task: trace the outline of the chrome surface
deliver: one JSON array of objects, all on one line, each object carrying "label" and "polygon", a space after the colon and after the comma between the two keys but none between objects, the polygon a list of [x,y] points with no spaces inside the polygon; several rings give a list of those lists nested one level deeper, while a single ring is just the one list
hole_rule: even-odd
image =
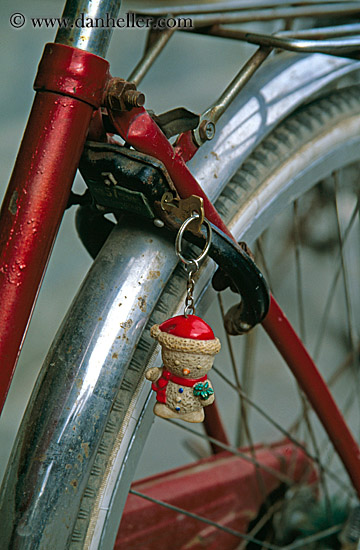
[{"label": "chrome surface", "polygon": [[[2,495],[1,526],[1,548],[15,548],[19,550],[64,550],[68,545],[76,513],[115,393],[131,359],[132,351],[168,278],[177,262],[172,243],[158,236],[156,229],[132,226],[125,229],[118,227],[113,231],[86,278],[49,353],[29,408],[24,418],[17,445],[10,460]],[[214,140],[205,144],[190,162],[192,171],[212,201],[218,196],[223,186],[250,152],[275,125],[298,105],[315,94],[326,85],[330,85],[360,67],[358,63],[344,59],[317,55],[299,57],[291,56],[276,56],[261,68],[255,81],[250,81],[220,120]],[[110,514],[109,504],[99,504],[103,520],[116,521]],[[95,528],[100,539],[102,529],[100,524]],[[145,432],[136,443],[145,441]],[[105,491],[108,501],[113,497]]]},{"label": "chrome surface", "polygon": [[22,443],[17,457],[12,459],[11,480],[8,493],[3,495],[8,506],[6,515],[2,515],[1,526],[12,524],[11,516],[16,510],[17,520],[12,534],[2,529],[2,548],[57,550],[67,548],[75,519],[73,506],[80,501],[102,430],[115,395],[131,357],[134,345],[146,324],[164,283],[169,277],[177,261],[172,244],[156,235],[156,230],[145,232],[142,228],[130,227],[123,231],[118,226],[113,232],[95,262],[57,336],[57,341],[47,357],[46,373],[37,386],[40,393],[31,417],[27,416],[22,426]]},{"label": "chrome surface", "polygon": [[[166,5],[156,6],[149,7],[147,0],[144,8],[144,2],[134,2],[133,8],[139,12],[148,13],[154,15],[160,15],[170,13],[173,15],[196,14],[214,13],[221,10],[222,13],[231,11],[258,10],[269,8],[275,8],[281,6],[289,6],[289,0],[250,0],[246,1],[242,0],[219,0],[209,3],[198,1],[195,5],[192,1],[180,6],[176,0]],[[341,4],[340,0],[302,0],[301,5],[306,7],[315,6],[321,6],[321,4]]]},{"label": "chrome surface", "polygon": [[248,82],[217,123],[215,136],[213,140],[202,145],[201,150],[189,161],[188,165],[211,200],[215,200],[220,193],[224,183],[232,177],[237,169],[259,142],[284,118],[300,104],[315,96],[323,87],[330,86],[338,80],[355,71],[360,69],[360,63],[352,60],[316,54],[300,56],[290,53],[277,56],[267,61],[256,73],[256,77]]},{"label": "chrome surface", "polygon": [[275,48],[279,48],[300,53],[322,53],[336,55],[345,55],[359,50],[360,44],[360,38],[358,37],[337,38],[324,40],[314,40],[290,38],[286,38],[253,33],[244,33],[244,40],[250,43]]},{"label": "chrome surface", "polygon": [[283,37],[312,38],[319,38],[348,36],[351,35],[355,36],[359,35],[360,31],[360,23],[355,23],[353,24],[337,25],[335,26],[305,29],[294,31],[295,30],[281,31],[276,33],[276,36]]},{"label": "chrome surface", "polygon": [[303,5],[290,7],[288,2],[273,2],[267,5],[250,6],[247,4],[247,9],[242,9],[238,4],[232,8],[227,9],[223,9],[222,5],[215,4],[215,9],[209,10],[197,9],[193,10],[185,7],[183,10],[173,9],[166,12],[166,7],[145,10],[146,8],[137,11],[140,13],[145,13],[151,15],[165,15],[170,12],[172,16],[191,16],[194,27],[204,27],[219,24],[242,23],[265,21],[272,21],[278,19],[290,19],[308,17],[318,17],[342,15],[349,15],[358,13],[360,9],[360,2],[353,1],[335,2],[336,3],[326,2],[307,3],[302,2]]},{"label": "chrome surface", "polygon": [[243,41],[265,47],[275,48],[302,53],[322,53],[343,56],[350,53],[358,53],[360,45],[359,33],[360,29],[360,25],[351,25],[327,27],[323,33],[321,28],[317,29],[303,30],[295,32],[291,31],[285,31],[277,33],[273,35],[254,33],[238,29],[233,29],[219,25],[216,25],[210,29],[209,34],[211,35]]},{"label": "chrome surface", "polygon": [[193,132],[195,141],[199,146],[208,141],[201,134],[200,129],[203,121],[209,121],[215,124],[233,101],[253,75],[269,55],[271,52],[271,48],[264,47],[260,47],[246,63],[228,86],[219,99],[216,100],[213,105],[208,108],[201,116],[198,128]]},{"label": "chrome surface", "polygon": [[[102,57],[106,55],[113,29],[111,19],[116,20],[121,6],[121,0],[67,0],[62,16],[72,22],[71,26],[69,25],[65,28],[60,28],[57,33],[55,42],[84,50]],[[86,26],[86,22],[94,24],[97,18],[102,18],[107,25],[106,27]]]}]

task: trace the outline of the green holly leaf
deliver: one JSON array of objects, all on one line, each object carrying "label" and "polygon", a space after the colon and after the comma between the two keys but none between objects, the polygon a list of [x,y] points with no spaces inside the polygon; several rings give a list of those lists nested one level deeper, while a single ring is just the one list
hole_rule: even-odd
[{"label": "green holly leaf", "polygon": [[200,396],[203,400],[207,400],[214,392],[214,391],[210,386],[208,382],[205,382],[205,384],[201,383],[196,384],[193,389],[193,394],[196,396]]},{"label": "green holly leaf", "polygon": [[193,394],[196,396],[200,396],[203,390],[203,386],[204,387],[202,383],[199,383],[195,385],[193,389]]}]

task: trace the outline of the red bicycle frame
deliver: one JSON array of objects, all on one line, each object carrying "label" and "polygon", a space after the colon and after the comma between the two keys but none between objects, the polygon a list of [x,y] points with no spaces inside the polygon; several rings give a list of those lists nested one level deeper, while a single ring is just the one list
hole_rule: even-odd
[{"label": "red bicycle frame", "polygon": [[[0,407],[3,406],[23,339],[67,200],[93,114],[102,104],[104,91],[109,80],[108,62],[92,53],[61,44],[51,44],[46,46],[35,82],[36,97],[1,211],[0,226],[1,243],[0,286],[2,305],[0,312]],[[360,497],[360,450],[315,365],[273,297],[270,309],[263,326],[292,371],[321,420],[341,458]],[[186,166],[184,158],[188,159],[194,152],[193,144],[189,148],[173,147],[143,107],[117,113],[112,119],[122,137],[139,151],[152,155],[164,163],[181,197],[185,198],[193,194],[203,196],[206,217],[231,236],[223,222]],[[225,437],[217,423],[213,423],[220,439]],[[183,138],[182,143],[191,143]]]}]

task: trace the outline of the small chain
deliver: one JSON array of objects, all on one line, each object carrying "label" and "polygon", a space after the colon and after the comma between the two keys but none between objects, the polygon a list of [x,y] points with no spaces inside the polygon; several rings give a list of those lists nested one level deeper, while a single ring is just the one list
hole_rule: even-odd
[{"label": "small chain", "polygon": [[184,221],[179,230],[175,242],[175,252],[182,262],[187,273],[187,291],[185,301],[184,316],[193,315],[195,314],[195,308],[193,295],[195,283],[193,276],[199,269],[199,262],[205,258],[210,248],[212,235],[212,231],[210,223],[205,218],[203,222],[206,226],[207,232],[205,247],[197,258],[188,260],[182,254],[182,242],[183,234],[189,224],[194,220],[198,219],[200,216],[197,212],[193,212],[191,216]]},{"label": "small chain", "polygon": [[193,295],[195,284],[193,277],[194,274],[198,271],[199,267],[197,260],[191,260],[185,267],[187,274],[187,294],[185,299],[185,303],[184,316],[193,315],[195,314],[195,308]]}]

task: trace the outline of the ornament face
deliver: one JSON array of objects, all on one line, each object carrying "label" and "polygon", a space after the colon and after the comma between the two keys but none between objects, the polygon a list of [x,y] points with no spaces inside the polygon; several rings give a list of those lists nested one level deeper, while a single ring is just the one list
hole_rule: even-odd
[{"label": "ornament face", "polygon": [[164,367],[160,368],[155,367],[148,370],[145,375],[147,379],[153,382],[152,387],[157,397],[157,402],[154,408],[154,414],[164,418],[178,418],[190,422],[202,422],[204,418],[204,407],[214,402],[214,391],[207,375],[213,363],[214,356],[220,349],[220,342],[214,335],[212,329],[200,318],[194,315],[186,316],[176,316],[159,325],[154,325],[151,330],[151,335],[161,343]]}]

